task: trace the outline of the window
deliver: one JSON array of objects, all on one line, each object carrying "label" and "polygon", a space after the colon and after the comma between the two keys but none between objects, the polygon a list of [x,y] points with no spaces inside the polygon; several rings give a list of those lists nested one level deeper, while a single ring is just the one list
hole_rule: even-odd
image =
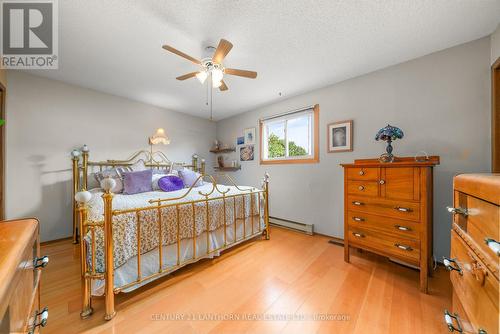
[{"label": "window", "polygon": [[319,162],[318,148],[319,142],[318,140],[319,106],[315,106],[307,109],[261,120],[260,124],[261,140],[261,164],[305,163],[314,163]]}]

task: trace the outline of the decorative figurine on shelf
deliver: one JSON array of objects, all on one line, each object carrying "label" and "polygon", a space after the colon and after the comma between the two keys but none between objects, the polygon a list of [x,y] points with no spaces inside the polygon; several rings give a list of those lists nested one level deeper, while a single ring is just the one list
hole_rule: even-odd
[{"label": "decorative figurine on shelf", "polygon": [[218,164],[218,167],[223,168],[224,166],[224,160],[223,156],[218,156],[217,160]]},{"label": "decorative figurine on shelf", "polygon": [[375,140],[382,140],[387,142],[386,153],[382,154],[379,159],[382,162],[394,162],[394,155],[392,154],[393,148],[391,144],[394,140],[398,139],[402,139],[404,137],[404,133],[400,128],[392,126],[388,124],[387,126],[379,130],[375,137]]}]

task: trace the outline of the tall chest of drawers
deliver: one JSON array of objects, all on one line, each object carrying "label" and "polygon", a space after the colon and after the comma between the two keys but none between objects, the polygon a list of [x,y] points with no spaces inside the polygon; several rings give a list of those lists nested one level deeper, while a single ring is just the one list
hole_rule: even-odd
[{"label": "tall chest of drawers", "polygon": [[500,174],[463,174],[454,177],[454,206],[449,208],[453,215],[450,258],[444,258],[444,264],[450,272],[450,278],[453,288],[452,311],[445,310],[445,320],[450,331],[469,333],[499,333],[499,282],[500,230]]},{"label": "tall chest of drawers", "polygon": [[47,324],[48,310],[40,308],[40,289],[41,269],[47,265],[49,257],[40,257],[39,230],[39,222],[35,219],[23,219],[25,220],[5,221],[0,222],[0,334],[21,333],[38,333],[40,328]]},{"label": "tall chest of drawers", "polygon": [[397,158],[391,163],[382,163],[377,159],[368,159],[356,160],[351,164],[342,164],[344,171],[344,257],[346,263],[350,261],[350,247],[367,250],[418,267],[420,271],[420,291],[427,293],[427,281],[429,268],[432,264],[432,205],[433,183],[433,167],[439,163],[439,157],[433,156],[420,162],[412,158]]}]

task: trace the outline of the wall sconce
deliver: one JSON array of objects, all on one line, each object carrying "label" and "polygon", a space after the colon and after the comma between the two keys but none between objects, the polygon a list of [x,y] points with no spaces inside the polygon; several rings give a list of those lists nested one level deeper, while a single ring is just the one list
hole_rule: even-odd
[{"label": "wall sconce", "polygon": [[149,137],[150,151],[151,155],[150,159],[153,160],[153,145],[160,145],[158,144],[166,145],[170,144],[170,139],[166,136],[165,131],[163,128],[158,128],[153,136]]}]

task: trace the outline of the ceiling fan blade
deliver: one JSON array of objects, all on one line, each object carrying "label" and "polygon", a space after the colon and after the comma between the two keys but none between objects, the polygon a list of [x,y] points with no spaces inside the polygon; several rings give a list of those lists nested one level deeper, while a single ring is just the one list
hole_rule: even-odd
[{"label": "ceiling fan blade", "polygon": [[232,43],[224,39],[221,39],[215,52],[212,58],[212,61],[220,64],[222,61],[230,51],[232,49],[233,45]]},{"label": "ceiling fan blade", "polygon": [[178,77],[175,79],[180,80],[184,80],[197,76],[195,75],[199,73],[200,72],[192,72]]},{"label": "ceiling fan blade", "polygon": [[190,56],[168,45],[163,45],[162,48],[168,51],[178,55],[196,64],[201,64],[201,61]]},{"label": "ceiling fan blade", "polygon": [[253,79],[257,77],[257,72],[244,70],[237,69],[225,68],[225,73],[230,75],[234,75]]},{"label": "ceiling fan blade", "polygon": [[219,86],[220,91],[227,91],[228,89],[228,87],[222,79],[221,82],[222,83],[220,87]]}]

